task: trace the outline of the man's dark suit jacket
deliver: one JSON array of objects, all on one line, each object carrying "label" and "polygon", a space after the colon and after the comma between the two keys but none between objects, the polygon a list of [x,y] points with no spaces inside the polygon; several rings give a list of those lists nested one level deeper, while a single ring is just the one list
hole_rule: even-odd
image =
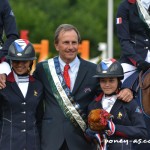
[{"label": "man's dark suit jacket", "polygon": [[[44,86],[45,98],[45,102],[44,104],[45,108],[44,115],[42,121],[42,150],[59,150],[64,141],[65,140],[66,140],[69,150],[93,150],[95,149],[95,145],[91,143],[87,142],[81,129],[74,126],[65,116],[53,94],[53,93],[48,81],[47,76],[42,65],[49,62],[45,61],[38,64],[34,73],[34,76],[40,80],[43,84]],[[88,62],[80,58],[80,65],[78,73],[72,93],[73,96],[75,101],[80,104],[81,107],[86,113],[88,105],[94,98],[98,83],[96,78],[92,77],[95,75],[96,69],[96,65],[90,62]]]}]

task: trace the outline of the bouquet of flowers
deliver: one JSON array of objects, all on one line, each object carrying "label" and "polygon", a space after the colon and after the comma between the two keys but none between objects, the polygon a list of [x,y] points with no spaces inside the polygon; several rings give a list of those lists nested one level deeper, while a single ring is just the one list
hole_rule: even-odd
[{"label": "bouquet of flowers", "polygon": [[90,129],[94,131],[98,131],[99,133],[103,131],[107,128],[108,123],[108,119],[109,121],[112,117],[113,119],[113,115],[112,115],[103,109],[95,109],[91,111],[88,116],[88,122]]}]

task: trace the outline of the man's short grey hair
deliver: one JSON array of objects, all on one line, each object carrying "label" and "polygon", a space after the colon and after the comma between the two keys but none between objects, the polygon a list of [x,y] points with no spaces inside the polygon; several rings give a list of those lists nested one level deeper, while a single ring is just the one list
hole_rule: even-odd
[{"label": "man's short grey hair", "polygon": [[58,27],[55,32],[54,40],[54,44],[55,42],[57,44],[59,39],[58,38],[59,35],[61,31],[65,31],[63,32],[73,30],[77,33],[78,39],[79,44],[81,41],[81,37],[79,32],[77,28],[74,26],[70,24],[62,24],[59,26]]}]

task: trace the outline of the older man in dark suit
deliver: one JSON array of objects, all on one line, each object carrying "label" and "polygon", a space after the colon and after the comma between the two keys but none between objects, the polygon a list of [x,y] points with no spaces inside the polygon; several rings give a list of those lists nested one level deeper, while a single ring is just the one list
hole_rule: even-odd
[{"label": "older man in dark suit", "polygon": [[[8,1],[9,0],[2,0],[0,3],[0,48],[1,46],[0,51],[0,61],[3,61],[3,58],[7,55],[8,51],[8,49],[10,45],[15,39],[19,38],[15,17],[13,12]],[[6,38],[7,38],[5,42],[3,40],[3,32],[6,36]]]}]

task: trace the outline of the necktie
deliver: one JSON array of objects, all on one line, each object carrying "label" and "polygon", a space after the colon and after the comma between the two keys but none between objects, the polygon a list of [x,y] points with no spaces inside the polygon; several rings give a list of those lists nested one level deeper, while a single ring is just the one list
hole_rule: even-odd
[{"label": "necktie", "polygon": [[70,90],[70,77],[68,71],[70,67],[67,63],[64,68],[64,70],[63,74],[66,84]]}]

